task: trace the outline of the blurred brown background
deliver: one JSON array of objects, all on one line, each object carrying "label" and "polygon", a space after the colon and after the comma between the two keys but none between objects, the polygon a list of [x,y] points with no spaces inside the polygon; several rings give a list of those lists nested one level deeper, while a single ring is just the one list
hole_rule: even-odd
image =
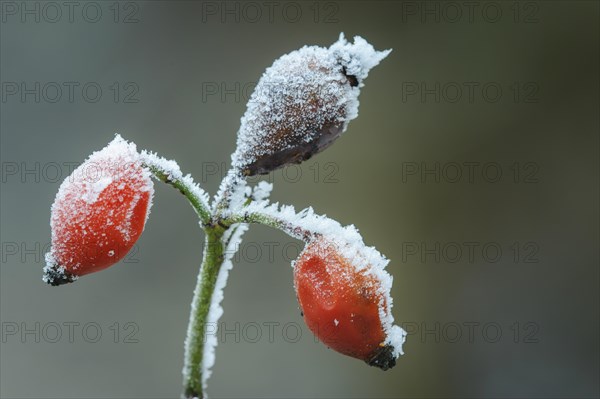
[{"label": "blurred brown background", "polygon": [[180,395],[183,343],[192,293],[204,240],[192,210],[175,190],[158,184],[151,217],[133,253],[117,266],[64,287],[48,287],[41,282],[42,257],[50,238],[49,209],[59,185],[73,166],[110,141],[115,132],[178,163],[214,194],[234,147],[236,131],[254,82],[276,57],[307,44],[328,46],[342,33],[362,36],[379,49],[394,48],[390,56],[372,71],[361,94],[360,115],[332,148],[302,165],[274,173],[273,200],[302,207],[310,205],[345,224],[356,224],[366,241],[391,258],[389,270],[394,277],[395,318],[411,332],[396,368],[385,373],[317,344],[301,319],[293,291],[290,262],[301,246],[280,232],[254,226],[246,236],[225,293],[222,333],[208,393],[215,397],[599,397],[598,255],[599,3],[592,1],[408,2],[398,1],[298,2],[86,1],[67,6],[60,2],[1,2],[0,6],[1,154],[2,158],[0,306],[2,327],[0,393],[3,398],[172,398]]}]

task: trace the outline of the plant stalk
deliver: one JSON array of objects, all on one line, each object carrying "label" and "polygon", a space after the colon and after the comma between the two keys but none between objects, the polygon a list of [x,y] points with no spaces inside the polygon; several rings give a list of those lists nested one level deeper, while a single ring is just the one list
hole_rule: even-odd
[{"label": "plant stalk", "polygon": [[192,302],[187,336],[185,344],[184,375],[184,398],[203,398],[203,368],[204,346],[206,338],[206,325],[219,272],[224,259],[224,251],[222,239],[225,230],[218,227],[207,227],[203,260],[200,270]]},{"label": "plant stalk", "polygon": [[159,165],[147,163],[146,165],[153,175],[159,180],[174,187],[182,194],[186,197],[204,225],[208,224],[211,218],[211,214],[208,205],[204,203],[202,199],[194,193],[193,183],[182,179],[174,179],[170,177],[168,172],[161,169]]},{"label": "plant stalk", "polygon": [[206,325],[208,318],[219,272],[224,260],[224,244],[222,239],[224,234],[229,227],[220,226],[212,222],[212,215],[208,206],[197,194],[194,182],[190,179],[174,179],[157,164],[148,163],[147,166],[157,179],[174,187],[185,196],[196,212],[201,222],[201,226],[205,232],[205,244],[202,262],[193,296],[185,345],[184,364],[183,372],[184,376],[184,398],[204,398],[203,376],[204,346],[206,339]]},{"label": "plant stalk", "polygon": [[[231,171],[229,178],[225,179],[214,209],[210,208],[197,193],[195,185],[191,178],[177,179],[172,178],[168,171],[162,169],[159,164],[149,162],[145,164],[157,179],[174,187],[186,197],[196,212],[201,222],[201,226],[205,232],[205,244],[202,262],[193,296],[185,345],[184,364],[183,372],[184,378],[184,390],[183,397],[187,399],[204,397],[204,372],[206,329],[214,293],[220,271],[225,259],[225,244],[222,237],[231,228],[236,229],[236,223],[258,223],[280,229],[293,236],[306,239],[307,232],[298,230],[281,220],[272,216],[256,213],[248,213],[229,218],[221,219],[222,212],[227,209],[229,197],[232,191],[239,182],[239,177]],[[248,199],[247,206],[252,199]]]}]

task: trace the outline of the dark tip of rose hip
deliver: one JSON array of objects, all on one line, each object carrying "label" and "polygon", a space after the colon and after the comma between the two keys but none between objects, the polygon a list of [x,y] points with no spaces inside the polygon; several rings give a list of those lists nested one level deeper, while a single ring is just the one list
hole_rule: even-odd
[{"label": "dark tip of rose hip", "polygon": [[323,127],[312,141],[308,142],[304,142],[299,139],[297,144],[283,150],[261,156],[252,163],[243,168],[242,173],[246,176],[263,175],[289,164],[298,164],[309,159],[314,155],[325,149],[334,142],[337,137],[342,133],[343,123],[331,123],[323,126]]},{"label": "dark tip of rose hip", "polygon": [[379,348],[371,358],[366,361],[370,366],[378,367],[384,371],[393,368],[396,364],[396,358],[393,354],[394,350],[393,346],[389,345],[384,346]]},{"label": "dark tip of rose hip", "polygon": [[78,277],[64,271],[53,268],[47,268],[44,273],[44,281],[48,283],[49,285],[54,286],[58,286],[74,282]]}]

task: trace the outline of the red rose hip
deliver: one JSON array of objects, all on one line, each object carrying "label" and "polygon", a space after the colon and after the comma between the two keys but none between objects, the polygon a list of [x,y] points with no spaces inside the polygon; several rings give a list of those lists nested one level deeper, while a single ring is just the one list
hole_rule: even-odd
[{"label": "red rose hip", "polygon": [[397,327],[392,327],[389,315],[391,299],[385,289],[386,283],[381,279],[382,273],[378,273],[360,254],[344,251],[345,247],[324,239],[322,237],[308,243],[294,264],[294,283],[298,300],[307,326],[326,345],[340,353],[363,360],[371,365],[386,370],[394,366],[401,347],[404,335],[400,334],[401,342],[395,340],[397,331],[404,332]]},{"label": "red rose hip", "polygon": [[135,144],[127,142],[117,135],[113,141],[102,150],[94,153],[62,183],[52,206],[51,215],[52,244],[50,252],[46,254],[46,264],[43,280],[52,285],[59,285],[71,282],[80,276],[102,270],[118,262],[129,252],[141,234],[150,210],[153,193],[153,184],[148,170],[142,166]]}]

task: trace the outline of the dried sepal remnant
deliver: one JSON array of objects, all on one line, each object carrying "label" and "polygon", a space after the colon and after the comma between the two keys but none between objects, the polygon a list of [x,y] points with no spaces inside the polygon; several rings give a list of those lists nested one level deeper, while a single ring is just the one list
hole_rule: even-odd
[{"label": "dried sepal remnant", "polygon": [[318,237],[308,243],[294,264],[294,285],[301,310],[305,321],[310,330],[325,344],[338,352],[364,361],[373,366],[386,370],[395,366],[397,357],[401,354],[405,333],[400,327],[394,326],[391,314],[391,277],[383,270],[369,263],[360,251],[334,239]]},{"label": "dried sepal remnant", "polygon": [[241,174],[248,176],[267,173],[287,164],[300,163],[328,147],[346,130],[348,123],[358,115],[358,96],[370,69],[377,65],[391,50],[377,51],[361,37],[354,37],[354,43],[348,43],[342,34],[337,42],[328,48],[307,46],[279,58],[265,72],[258,83],[248,103],[247,110],[241,121],[241,126],[238,135],[236,152],[232,155],[233,165]]},{"label": "dried sepal remnant", "polygon": [[94,153],[61,184],[51,209],[51,221],[52,241],[51,250],[46,256],[46,263],[43,280],[52,285],[59,285],[71,282],[77,277],[104,269],[114,264],[123,258],[133,246],[143,231],[150,210],[153,193],[153,184],[148,170],[142,166],[135,144],[127,142],[117,135],[107,147]]},{"label": "dried sepal remnant", "polygon": [[44,281],[53,286],[57,286],[66,284],[71,283],[78,279],[78,276],[68,272],[64,266],[60,266],[56,261],[53,256],[51,252],[47,252],[45,256],[45,265],[43,269],[43,281]]}]

